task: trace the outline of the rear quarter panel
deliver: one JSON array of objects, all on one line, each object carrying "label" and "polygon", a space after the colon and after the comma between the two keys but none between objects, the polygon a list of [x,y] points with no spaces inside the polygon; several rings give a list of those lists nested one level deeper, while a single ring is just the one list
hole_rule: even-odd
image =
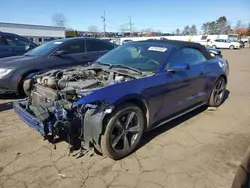
[{"label": "rear quarter panel", "polygon": [[205,91],[208,95],[206,96],[209,97],[212,90],[217,80],[220,76],[224,76],[227,78],[228,73],[229,69],[229,67],[228,63],[225,59],[221,58],[214,58],[212,59],[207,61],[204,65],[204,69],[207,73],[206,78]]}]

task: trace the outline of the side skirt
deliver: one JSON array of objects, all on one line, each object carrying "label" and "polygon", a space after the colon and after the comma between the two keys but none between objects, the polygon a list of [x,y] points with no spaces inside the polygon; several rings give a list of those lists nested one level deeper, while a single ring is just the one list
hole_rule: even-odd
[{"label": "side skirt", "polygon": [[172,117],[170,117],[170,118],[163,121],[155,126],[153,126],[148,130],[153,130],[169,122],[182,116],[201,107],[207,104],[207,102],[203,102],[205,103],[202,103],[198,105],[183,112]]}]

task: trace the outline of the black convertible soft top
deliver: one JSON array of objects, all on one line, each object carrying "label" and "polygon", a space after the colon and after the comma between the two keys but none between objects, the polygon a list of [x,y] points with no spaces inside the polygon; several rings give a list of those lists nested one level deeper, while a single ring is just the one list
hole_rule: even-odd
[{"label": "black convertible soft top", "polygon": [[198,43],[184,41],[172,40],[160,40],[148,39],[150,40],[138,41],[141,42],[149,42],[163,44],[168,44],[173,45],[179,48],[183,48],[185,47],[197,49],[207,58],[205,59],[210,59],[214,58],[212,57],[204,46]]}]

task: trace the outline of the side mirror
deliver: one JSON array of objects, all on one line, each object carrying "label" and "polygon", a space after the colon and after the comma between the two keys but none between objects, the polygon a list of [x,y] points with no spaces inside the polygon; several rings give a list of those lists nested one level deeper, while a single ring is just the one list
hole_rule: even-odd
[{"label": "side mirror", "polygon": [[59,50],[57,51],[52,55],[56,56],[60,56],[66,54],[66,51],[64,50]]},{"label": "side mirror", "polygon": [[181,63],[174,65],[170,68],[168,70],[169,72],[173,72],[182,71],[190,69],[190,65],[187,63]]},{"label": "side mirror", "polygon": [[217,56],[215,54],[215,53],[210,52],[210,55],[213,57]]}]

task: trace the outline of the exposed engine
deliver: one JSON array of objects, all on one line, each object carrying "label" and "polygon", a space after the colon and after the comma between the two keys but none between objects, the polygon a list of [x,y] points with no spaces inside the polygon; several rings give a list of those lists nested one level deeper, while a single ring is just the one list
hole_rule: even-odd
[{"label": "exposed engine", "polygon": [[[41,122],[44,124],[44,136],[52,132],[53,138],[57,135],[59,136],[66,135],[71,141],[75,138],[79,138],[83,129],[83,121],[84,113],[89,109],[85,107],[83,108],[75,105],[74,102],[98,89],[122,82],[129,81],[135,79],[134,77],[125,73],[124,74],[110,69],[104,70],[99,68],[83,67],[69,69],[55,70],[42,74],[36,76],[31,79],[24,82],[24,90],[28,97],[28,101],[25,108]],[[70,140],[69,144],[73,145]]]},{"label": "exposed engine", "polygon": [[104,87],[114,84],[134,79],[133,77],[119,73],[111,71],[107,71],[100,69],[73,68],[75,69],[59,70],[51,71],[41,75],[37,76],[31,80],[27,80],[24,84],[24,89],[25,93],[29,96],[33,104],[41,104],[41,102],[49,102],[63,99],[72,102],[77,100],[89,94],[95,90]]}]

